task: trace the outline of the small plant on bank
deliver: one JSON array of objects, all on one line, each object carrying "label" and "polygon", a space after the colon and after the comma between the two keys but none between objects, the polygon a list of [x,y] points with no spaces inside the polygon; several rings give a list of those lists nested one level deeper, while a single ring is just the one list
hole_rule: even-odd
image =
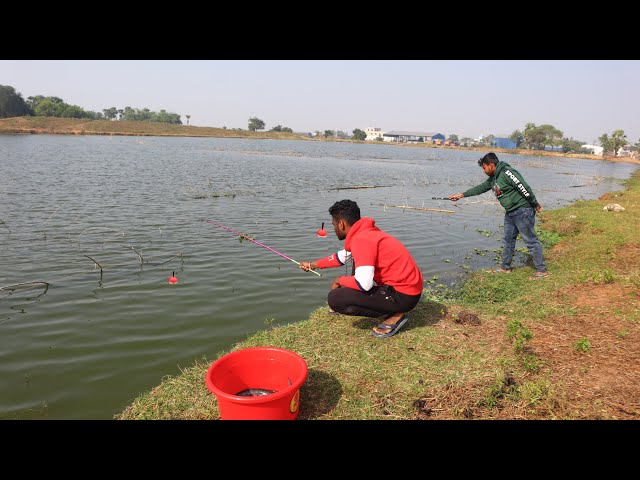
[{"label": "small plant on bank", "polygon": [[533,335],[527,327],[523,326],[519,320],[515,319],[511,320],[507,323],[507,336],[510,341],[514,343],[514,352],[518,354],[523,352],[527,341],[534,337]]},{"label": "small plant on bank", "polygon": [[521,366],[529,373],[538,373],[540,370],[543,364],[542,360],[533,354],[524,354],[520,361]]},{"label": "small plant on bank", "polygon": [[505,374],[496,378],[495,382],[490,386],[486,395],[483,399],[477,402],[477,406],[484,406],[489,408],[493,408],[497,406],[500,400],[506,397],[518,396],[518,387],[514,377],[510,374]]},{"label": "small plant on bank", "polygon": [[579,340],[578,340],[574,346],[575,350],[582,353],[586,353],[590,351],[591,347],[591,345],[588,339],[589,338],[583,338]]},{"label": "small plant on bank", "polygon": [[544,248],[550,248],[558,244],[562,239],[561,235],[555,232],[547,231],[540,228],[536,225],[534,228],[537,235]]},{"label": "small plant on bank", "polygon": [[616,337],[621,338],[619,339],[624,339],[629,333],[627,330],[623,329],[623,330],[616,332]]}]

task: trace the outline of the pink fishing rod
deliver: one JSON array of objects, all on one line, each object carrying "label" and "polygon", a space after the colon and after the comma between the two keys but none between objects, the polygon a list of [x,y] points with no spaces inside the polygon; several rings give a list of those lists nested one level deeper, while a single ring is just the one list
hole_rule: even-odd
[{"label": "pink fishing rod", "polygon": [[[229,231],[254,243],[265,248],[290,261],[300,266],[300,263],[289,257],[264,244],[257,241],[243,234],[212,220],[206,220],[206,222],[213,224],[219,227]],[[319,276],[323,276],[320,273],[314,270],[307,270]]]}]

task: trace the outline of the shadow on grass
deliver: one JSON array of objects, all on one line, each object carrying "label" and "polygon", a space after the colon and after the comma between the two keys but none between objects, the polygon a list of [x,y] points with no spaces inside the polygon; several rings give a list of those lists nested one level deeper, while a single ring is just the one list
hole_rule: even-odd
[{"label": "shadow on grass", "polygon": [[342,387],[339,381],[333,376],[319,370],[313,369],[309,369],[307,379],[300,389],[300,411],[298,415],[298,419],[311,419],[319,417],[328,413],[335,408],[342,394]]},{"label": "shadow on grass", "polygon": [[[408,313],[409,317],[409,321],[401,329],[405,331],[415,328],[434,325],[447,315],[447,307],[442,304],[428,300],[419,302],[417,306]],[[358,317],[353,323],[354,327],[366,330],[371,329],[382,322],[383,320],[379,318]]]}]

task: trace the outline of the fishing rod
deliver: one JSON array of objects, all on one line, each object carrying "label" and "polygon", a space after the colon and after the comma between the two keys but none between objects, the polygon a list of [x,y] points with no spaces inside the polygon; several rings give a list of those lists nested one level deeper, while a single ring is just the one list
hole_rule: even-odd
[{"label": "fishing rod", "polygon": [[449,200],[449,198],[447,197],[432,197],[432,200]]},{"label": "fishing rod", "polygon": [[[229,231],[254,243],[265,248],[290,261],[300,266],[300,263],[289,257],[277,251],[272,248],[257,241],[250,237],[225,226],[217,222],[210,220],[206,220],[206,222],[213,224],[219,227]],[[323,276],[319,272],[315,271],[316,270],[309,269],[309,271],[319,276]]]}]

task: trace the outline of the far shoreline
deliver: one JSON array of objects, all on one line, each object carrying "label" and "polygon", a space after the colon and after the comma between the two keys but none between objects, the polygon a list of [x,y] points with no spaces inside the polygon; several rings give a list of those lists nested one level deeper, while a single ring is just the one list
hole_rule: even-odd
[{"label": "far shoreline", "polygon": [[488,147],[461,147],[414,143],[370,142],[329,138],[317,138],[295,133],[282,132],[238,130],[213,127],[202,127],[191,125],[178,125],[143,122],[73,119],[53,117],[14,117],[0,120],[0,135],[23,134],[83,135],[114,136],[138,136],[214,138],[235,138],[314,141],[355,143],[360,144],[377,144],[391,146],[476,151],[481,152],[492,151],[496,153],[567,158],[574,158],[636,164],[640,164],[640,160],[629,157],[600,156],[584,154],[576,154],[542,150],[492,148]]}]

